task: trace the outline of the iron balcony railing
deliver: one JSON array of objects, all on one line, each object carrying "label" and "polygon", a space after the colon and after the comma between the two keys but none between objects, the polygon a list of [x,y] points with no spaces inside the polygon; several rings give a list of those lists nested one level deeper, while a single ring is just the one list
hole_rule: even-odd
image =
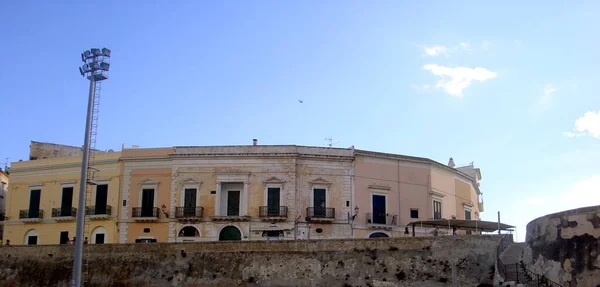
[{"label": "iron balcony railing", "polygon": [[158,218],[160,213],[159,208],[155,207],[153,208],[133,207],[132,210],[132,217],[136,217],[140,218],[146,217],[151,218],[153,217]]},{"label": "iron balcony railing", "polygon": [[366,213],[366,218],[367,222],[366,223],[370,225],[376,224],[383,225],[396,225],[397,223],[397,215],[393,214],[382,214],[378,216],[373,216],[373,213]]},{"label": "iron balcony railing", "polygon": [[87,206],[86,209],[86,215],[111,215],[112,213],[112,207],[109,205],[105,205],[107,206]]},{"label": "iron balcony railing", "polygon": [[319,207],[308,207],[307,210],[307,217],[314,218],[321,218],[334,219],[335,217],[335,208]]},{"label": "iron balcony railing", "polygon": [[20,210],[19,213],[19,218],[22,219],[42,219],[44,214],[44,211],[42,210],[31,210],[28,209],[24,210]]},{"label": "iron balcony railing", "polygon": [[287,217],[288,207],[286,206],[260,206],[259,209],[259,217],[263,218],[266,217]]},{"label": "iron balcony railing", "polygon": [[75,217],[77,213],[77,208],[72,207],[70,208],[53,208],[52,211],[52,217]]},{"label": "iron balcony railing", "polygon": [[199,206],[194,206],[192,207],[176,207],[175,212],[175,217],[178,218],[192,218],[194,217],[199,218],[203,217],[203,207]]}]

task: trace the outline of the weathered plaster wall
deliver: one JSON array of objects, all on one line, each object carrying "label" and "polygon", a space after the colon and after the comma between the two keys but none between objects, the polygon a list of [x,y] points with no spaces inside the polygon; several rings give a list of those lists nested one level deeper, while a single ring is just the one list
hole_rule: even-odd
[{"label": "weathered plaster wall", "polygon": [[[456,263],[457,277],[461,286],[474,286],[487,281],[488,272],[494,263],[495,252],[499,237],[491,236],[448,237],[433,238],[397,238],[391,239],[249,242],[227,243],[223,242],[151,244],[86,245],[85,255],[89,263],[89,286],[449,286],[452,278],[452,264]],[[68,286],[71,275],[72,246],[14,246],[0,248],[0,286]]]},{"label": "weathered plaster wall", "polygon": [[552,214],[536,219],[528,224],[526,240],[528,245],[524,253],[524,262],[533,272],[544,275],[549,279],[565,286],[597,286],[600,282],[600,206],[591,206]]}]

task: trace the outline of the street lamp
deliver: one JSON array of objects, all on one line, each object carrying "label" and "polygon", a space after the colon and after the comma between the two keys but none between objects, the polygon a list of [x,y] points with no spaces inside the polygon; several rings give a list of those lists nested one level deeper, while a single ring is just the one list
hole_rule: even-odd
[{"label": "street lamp", "polygon": [[81,76],[85,77],[90,81],[89,90],[84,142],[82,158],[79,193],[79,200],[77,212],[76,233],[75,249],[72,280],[72,286],[81,287],[82,264],[84,229],[86,193],[89,158],[90,143],[94,105],[96,97],[95,91],[96,83],[107,79],[110,66],[110,50],[106,48],[101,49],[93,48],[82,53],[81,58],[83,64],[79,69]]}]

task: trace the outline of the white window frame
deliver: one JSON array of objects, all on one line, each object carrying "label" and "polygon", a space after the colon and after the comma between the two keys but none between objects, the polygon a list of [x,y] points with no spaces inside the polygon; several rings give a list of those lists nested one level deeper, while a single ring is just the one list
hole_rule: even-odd
[{"label": "white window frame", "polygon": [[333,207],[331,205],[329,191],[329,186],[327,185],[312,185],[311,187],[310,202],[309,207],[311,207],[315,208],[317,206],[314,206],[314,195],[315,189],[324,189],[325,191],[325,195],[326,203],[325,208],[329,207]]},{"label": "white window frame", "polygon": [[268,206],[268,189],[271,188],[279,188],[280,192],[279,194],[279,198],[280,206],[285,206],[283,195],[283,184],[281,183],[267,183],[266,185],[265,183],[264,194],[264,206]]},{"label": "white window frame", "polygon": [[104,234],[104,244],[108,244],[110,242],[107,242],[108,238],[107,229],[102,226],[98,226],[94,228],[91,235],[91,239],[90,240],[92,244],[96,244],[96,235],[99,234]]},{"label": "white window frame", "polygon": [[31,229],[26,232],[24,240],[24,245],[29,245],[28,242],[29,237],[33,236],[37,237],[37,244],[35,245],[40,245],[40,238],[39,234],[35,229]]},{"label": "white window frame", "polygon": [[97,205],[96,200],[97,186],[100,185],[107,185],[107,205],[110,205],[109,200],[110,199],[109,195],[110,189],[110,184],[109,186],[110,181],[108,180],[94,180],[95,184],[96,182],[95,186],[91,195],[92,197],[92,201],[94,206]]},{"label": "white window frame", "polygon": [[74,201],[76,191],[75,190],[75,182],[73,181],[71,182],[67,182],[61,183],[61,194],[59,207],[62,208],[62,202],[64,190],[66,188],[71,188],[73,189],[72,196],[72,201],[71,208],[75,207],[77,206],[75,206],[77,202]]},{"label": "white window frame", "polygon": [[153,207],[155,208],[159,207],[157,202],[158,192],[158,188],[159,182],[150,179],[146,179],[142,181],[139,184],[138,206],[140,209],[142,206],[143,190],[146,189],[154,189],[154,202]]},{"label": "white window frame", "polygon": [[[472,208],[468,207],[465,206],[463,210],[465,211],[463,213],[465,220],[473,220],[474,212],[473,214]],[[471,218],[472,219],[467,219],[466,217],[466,213],[467,211],[470,212]]]},{"label": "white window frame", "polygon": [[[43,184],[32,184],[30,185],[29,186],[29,191],[27,204],[26,209],[30,209],[29,208],[31,201],[31,191],[36,190],[40,190],[40,200],[38,208],[38,210],[42,210],[42,198]],[[61,196],[62,194],[62,188],[61,190]]]},{"label": "white window frame", "polygon": [[200,203],[200,186],[196,184],[184,184],[181,189],[180,194],[180,205],[181,207],[185,206],[185,190],[188,189],[195,189],[196,191],[196,201],[195,206],[197,207],[201,206]]}]

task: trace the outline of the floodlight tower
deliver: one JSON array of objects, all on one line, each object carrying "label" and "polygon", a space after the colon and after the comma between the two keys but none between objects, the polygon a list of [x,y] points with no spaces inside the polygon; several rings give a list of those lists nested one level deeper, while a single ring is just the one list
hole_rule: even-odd
[{"label": "floodlight tower", "polygon": [[96,88],[96,84],[108,78],[108,73],[110,66],[110,57],[111,51],[106,48],[101,49],[93,48],[82,53],[81,58],[84,64],[79,69],[80,74],[85,77],[90,81],[84,142],[81,169],[78,206],[76,220],[76,235],[72,282],[72,286],[80,287],[82,280],[82,267],[86,202],[86,193],[88,181],[89,156],[90,152],[90,142],[95,142],[95,136],[93,140],[92,138],[95,134],[95,126],[98,124],[93,122],[97,119],[97,100],[100,91]]}]

